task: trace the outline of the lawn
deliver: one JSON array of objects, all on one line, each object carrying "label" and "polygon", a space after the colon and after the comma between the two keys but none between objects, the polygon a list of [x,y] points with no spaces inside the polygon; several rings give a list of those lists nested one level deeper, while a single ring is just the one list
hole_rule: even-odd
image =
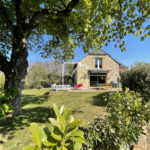
[{"label": "lawn", "polygon": [[24,90],[22,96],[22,101],[23,115],[20,116],[16,118],[11,118],[9,117],[0,121],[0,150],[22,150],[24,146],[29,145],[27,144],[32,144],[31,138],[30,125],[31,122],[35,122],[40,124],[44,124],[48,125],[49,121],[48,122],[48,118],[53,117],[55,116],[52,108],[52,104],[54,103],[58,105],[59,107],[63,105],[63,104],[70,108],[72,108],[73,112],[72,113],[74,117],[75,118],[83,120],[85,123],[84,127],[87,127],[98,115],[102,115],[106,104],[106,103],[103,96],[107,93],[93,92],[54,92],[50,94],[49,93],[49,89],[44,89],[38,90],[35,89],[31,90]]}]

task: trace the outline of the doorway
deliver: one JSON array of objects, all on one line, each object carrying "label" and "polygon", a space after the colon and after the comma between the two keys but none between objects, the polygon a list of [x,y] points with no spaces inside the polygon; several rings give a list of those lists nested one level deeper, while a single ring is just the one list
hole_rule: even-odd
[{"label": "doorway", "polygon": [[97,84],[101,83],[105,84],[106,82],[106,76],[104,75],[90,75],[90,87],[97,87]]}]

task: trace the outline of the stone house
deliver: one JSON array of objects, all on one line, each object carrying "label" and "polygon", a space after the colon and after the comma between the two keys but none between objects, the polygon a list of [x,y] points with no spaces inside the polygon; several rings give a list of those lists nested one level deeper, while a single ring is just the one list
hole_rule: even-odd
[{"label": "stone house", "polygon": [[83,88],[96,87],[98,83],[103,83],[108,84],[112,82],[113,81],[120,82],[121,78],[120,77],[120,73],[124,70],[128,69],[128,67],[119,62],[112,58],[109,54],[102,50],[93,50],[85,57],[76,64],[75,63],[75,68],[76,70],[74,76],[74,83],[77,84],[83,83]]}]

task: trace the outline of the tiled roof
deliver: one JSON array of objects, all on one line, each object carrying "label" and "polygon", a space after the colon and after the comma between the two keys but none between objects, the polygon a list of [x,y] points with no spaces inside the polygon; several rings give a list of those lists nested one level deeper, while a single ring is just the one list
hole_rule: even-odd
[{"label": "tiled roof", "polygon": [[94,55],[106,55],[109,54],[104,51],[100,49],[101,50],[98,50],[94,49],[94,50],[89,53],[89,54]]}]

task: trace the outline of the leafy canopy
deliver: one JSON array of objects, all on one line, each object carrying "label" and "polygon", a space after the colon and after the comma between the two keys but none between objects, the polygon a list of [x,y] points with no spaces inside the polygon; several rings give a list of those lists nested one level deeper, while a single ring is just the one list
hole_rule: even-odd
[{"label": "leafy canopy", "polygon": [[[4,55],[9,54],[12,49],[12,43],[15,41],[14,36],[14,29],[17,29],[18,34],[22,34],[26,37],[28,42],[27,46],[29,50],[39,51],[42,57],[50,57],[52,56],[56,59],[62,59],[64,60],[73,58],[75,55],[74,49],[78,46],[82,46],[85,53],[89,52],[89,50],[97,47],[98,48],[105,44],[107,46],[109,42],[116,41],[115,47],[119,46],[123,52],[126,50],[125,46],[125,41],[122,40],[126,35],[130,33],[139,36],[143,33],[143,35],[141,38],[142,41],[150,35],[150,24],[144,30],[142,26],[150,16],[150,0],[106,0],[57,0],[12,0],[0,0],[0,43],[1,47],[0,50],[0,54]],[[45,43],[43,35],[46,35],[47,40]],[[23,26],[26,22],[27,26]]]}]

